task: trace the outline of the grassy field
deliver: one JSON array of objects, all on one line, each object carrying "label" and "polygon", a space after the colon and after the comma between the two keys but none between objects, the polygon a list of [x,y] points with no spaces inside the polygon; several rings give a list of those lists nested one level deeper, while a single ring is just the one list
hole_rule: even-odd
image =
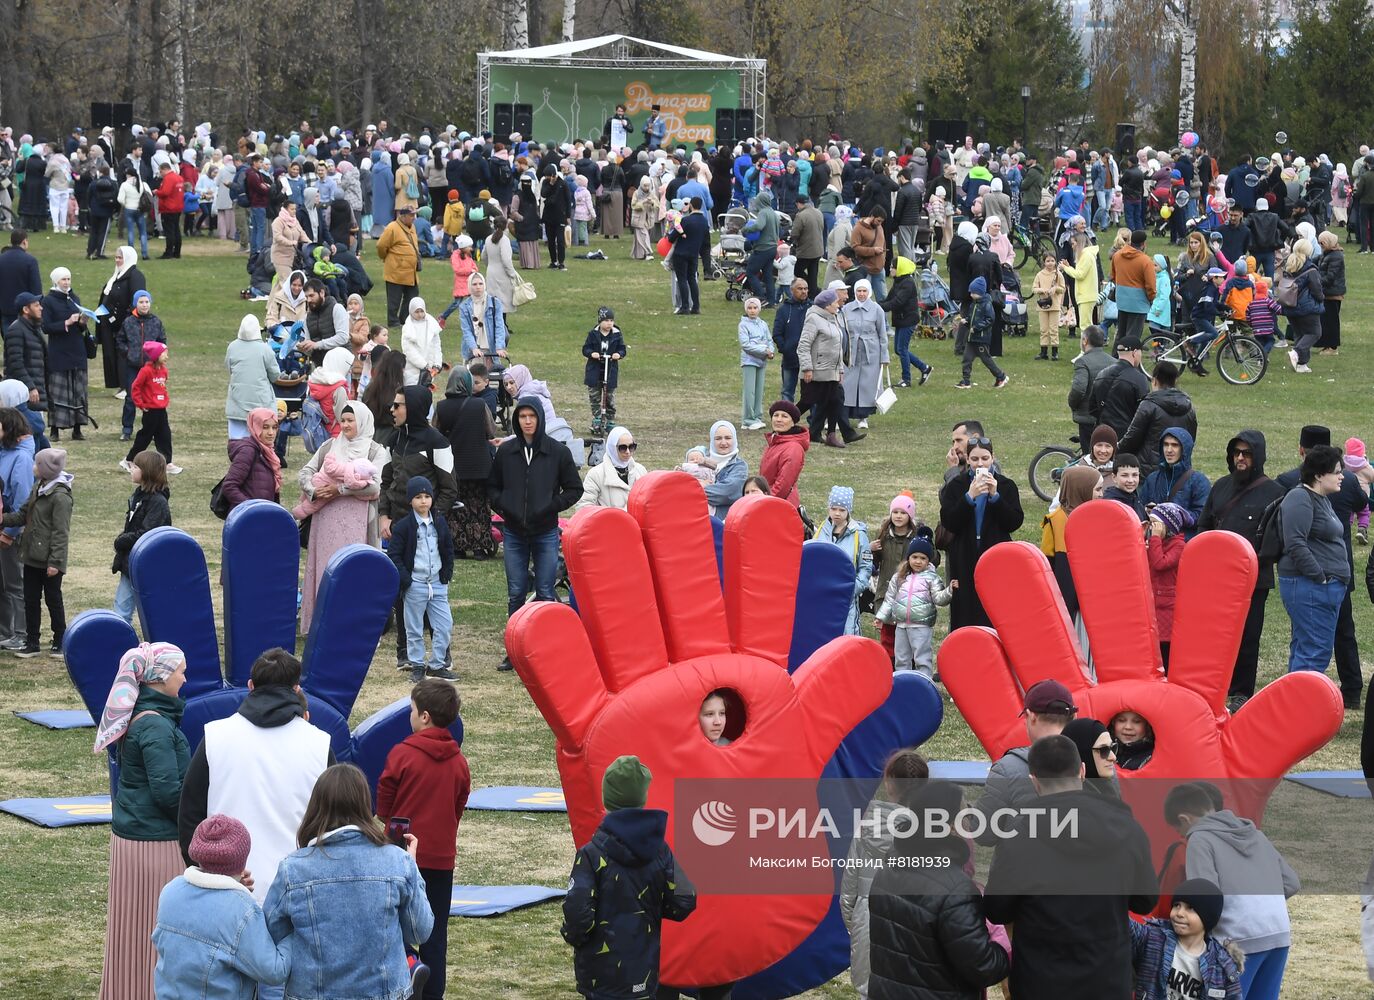
[{"label": "grassy field", "polygon": [[[532,272],[540,297],[513,319],[512,355],[550,383],[558,410],[583,431],[589,421],[579,348],[600,304],[612,305],[633,351],[622,366],[618,416],[640,441],[639,460],[650,469],[670,468],[721,417],[739,422],[740,392],[735,331],[739,308],[723,299],[724,283],[702,284],[703,316],[672,316],[665,272],[658,265],[631,261],[629,238],[598,242],[610,261],[569,260],[568,272]],[[950,425],[958,418],[980,417],[995,442],[1003,468],[1021,481],[1031,456],[1045,444],[1065,441],[1074,430],[1064,403],[1071,365],[1033,362],[1034,339],[1007,341],[1003,365],[1013,376],[1009,388],[995,393],[984,373],[972,392],[955,392],[956,362],[947,343],[917,345],[937,371],[928,386],[902,391],[896,410],[874,421],[868,440],[845,451],[813,448],[800,484],[805,503],[822,511],[831,484],[851,484],[857,492],[855,515],[876,527],[894,493],[911,488],[920,515],[933,520]],[[0,995],[27,998],[95,996],[101,969],[109,831],[105,825],[48,830],[0,816],[0,918],[8,929],[0,946]],[[208,490],[226,469],[223,354],[244,313],[263,308],[240,301],[245,261],[215,240],[187,240],[184,259],[142,264],[171,345],[171,415],[177,460],[187,471],[173,482],[173,521],[202,541],[213,570],[219,559],[219,524],[208,511]],[[1313,421],[1331,424],[1336,441],[1368,434],[1366,386],[1374,354],[1368,342],[1374,267],[1350,254],[1344,345],[1338,358],[1315,357],[1310,377],[1275,366],[1257,387],[1241,388],[1187,374],[1182,382],[1200,412],[1196,465],[1213,479],[1225,472],[1224,443],[1237,428],[1258,426],[1268,436],[1271,474],[1294,465],[1298,428]],[[496,674],[505,614],[505,582],[500,562],[459,563],[452,589],[456,616],[455,655],[474,784],[557,784],[551,735],[513,673]],[[14,710],[80,705],[59,661],[0,655],[0,783],[4,797],[92,794],[106,790],[104,762],[90,753],[92,730],[51,733],[14,718]],[[558,907],[542,906],[496,919],[452,922],[450,997],[555,998],[573,994],[570,954],[558,934]],[[111,542],[121,524],[130,481],[118,468],[119,404],[108,390],[93,388],[90,409],[102,428],[69,447],[76,502],[66,600],[69,614],[112,603]],[[1294,945],[1284,996],[1303,999],[1368,995],[1358,939],[1359,905],[1353,891],[1366,863],[1367,838],[1332,839],[1323,849],[1349,878],[1341,895],[1298,897],[1292,902]],[[564,883],[573,851],[566,816],[470,812],[461,826],[457,880],[464,883]],[[1335,799],[1289,785],[1280,791],[1272,834],[1280,845],[1312,839],[1314,830],[1367,829],[1368,803]],[[111,266],[83,261],[83,238],[40,234],[32,240],[44,274],[59,264],[72,268],[77,293],[93,307]],[[354,723],[407,692],[385,645],[359,698]],[[977,759],[983,753],[951,704],[941,730],[923,749],[931,759]],[[1361,712],[1351,712],[1338,739],[1302,766],[1312,768],[1357,768]],[[1261,669],[1266,681],[1279,673],[1286,659],[1287,621],[1276,594],[1270,604]],[[436,311],[450,298],[447,267],[431,261],[421,276],[422,291]],[[1356,621],[1363,646],[1374,644],[1374,615],[1361,587],[1356,594]],[[1038,539],[1040,508],[1023,485],[1028,518],[1022,537]],[[745,434],[741,452],[755,469],[763,446],[760,434]],[[843,976],[812,996],[849,997],[854,994]],[[457,357],[456,323],[445,336],[446,355]],[[296,441],[290,455],[293,474],[304,458]],[[770,399],[779,387],[776,367],[767,375]],[[365,256],[374,275],[381,273],[369,244]],[[383,311],[380,284],[371,309]]]}]

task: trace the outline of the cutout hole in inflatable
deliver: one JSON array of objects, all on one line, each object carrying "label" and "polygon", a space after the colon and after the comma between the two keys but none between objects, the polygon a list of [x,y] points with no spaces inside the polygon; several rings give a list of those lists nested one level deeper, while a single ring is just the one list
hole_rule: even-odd
[{"label": "cutout hole in inflatable", "polygon": [[1155,750],[1155,731],[1146,716],[1131,709],[1123,709],[1112,718],[1107,727],[1113,741],[1117,756],[1117,765],[1120,769],[1138,771],[1147,767]]},{"label": "cutout hole in inflatable", "polygon": [[722,740],[732,743],[742,735],[747,725],[747,714],[743,700],[738,692],[730,688],[717,688],[709,693],[702,701],[699,714],[699,721],[702,733],[709,742],[723,746]]}]

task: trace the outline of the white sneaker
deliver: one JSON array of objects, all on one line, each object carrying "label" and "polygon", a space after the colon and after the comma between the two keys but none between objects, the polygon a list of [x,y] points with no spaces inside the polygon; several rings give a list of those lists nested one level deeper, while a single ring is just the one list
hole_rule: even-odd
[{"label": "white sneaker", "polygon": [[1299,365],[1295,368],[1295,372],[1301,374],[1308,374],[1312,372],[1312,370],[1309,366],[1305,365]]},{"label": "white sneaker", "polygon": [[1294,350],[1291,349],[1287,352],[1290,365],[1295,371],[1299,371],[1299,367],[1298,353]]},{"label": "white sneaker", "polygon": [[118,464],[121,469],[126,473],[130,472],[133,467],[132,463],[126,459],[121,459]]},{"label": "white sneaker", "polygon": [[173,463],[168,463],[166,469],[167,473],[173,475],[178,475],[183,472],[183,468]]},{"label": "white sneaker", "polygon": [[121,400],[125,399],[127,395],[126,391],[122,389],[114,395],[114,398]]},{"label": "white sneaker", "polygon": [[858,429],[864,430],[868,429],[869,425],[867,419],[861,419],[858,425]]}]

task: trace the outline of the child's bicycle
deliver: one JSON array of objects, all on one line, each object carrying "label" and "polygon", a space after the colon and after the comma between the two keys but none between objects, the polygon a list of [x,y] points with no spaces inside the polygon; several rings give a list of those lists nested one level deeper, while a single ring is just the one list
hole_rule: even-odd
[{"label": "child's bicycle", "polygon": [[1046,254],[1055,254],[1055,248],[1052,240],[1049,236],[1039,232],[1032,233],[1019,223],[1012,228],[1011,239],[1015,253],[1013,266],[1016,271],[1020,271],[1029,258],[1037,262],[1042,261]]},{"label": "child's bicycle", "polygon": [[[1082,456],[1078,448],[1061,445],[1049,445],[1038,451],[1031,461],[1028,470],[1028,480],[1032,490],[1039,499],[1048,503],[1058,491],[1064,470],[1079,461]],[[1077,444],[1080,438],[1076,435],[1069,438],[1070,444]]]},{"label": "child's bicycle", "polygon": [[1248,328],[1229,318],[1219,321],[1217,337],[1207,344],[1190,351],[1206,334],[1194,332],[1191,324],[1179,324],[1170,332],[1151,331],[1144,341],[1144,354],[1156,362],[1167,361],[1205,375],[1204,365],[1208,355],[1214,352],[1217,372],[1229,384],[1246,386],[1255,384],[1264,377],[1268,366],[1266,351]]}]

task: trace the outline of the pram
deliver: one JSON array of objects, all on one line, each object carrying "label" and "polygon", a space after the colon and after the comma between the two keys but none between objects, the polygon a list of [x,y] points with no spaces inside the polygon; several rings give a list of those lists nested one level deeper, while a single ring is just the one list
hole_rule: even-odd
[{"label": "pram", "polygon": [[713,254],[716,259],[717,275],[726,279],[725,298],[729,301],[743,301],[747,296],[747,274],[744,266],[750,252],[749,245],[742,232],[743,227],[750,217],[741,207],[722,215],[720,237]]},{"label": "pram", "polygon": [[922,266],[919,279],[918,302],[920,317],[917,332],[919,336],[928,339],[943,340],[952,334],[958,321],[958,309],[953,300],[948,286],[939,275],[937,262],[930,260]]},{"label": "pram", "polygon": [[1004,298],[1003,311],[1004,331],[1007,337],[1025,337],[1027,333],[1027,309],[1019,276],[1012,266],[1004,263],[1002,267],[1002,277],[1001,286]]}]

